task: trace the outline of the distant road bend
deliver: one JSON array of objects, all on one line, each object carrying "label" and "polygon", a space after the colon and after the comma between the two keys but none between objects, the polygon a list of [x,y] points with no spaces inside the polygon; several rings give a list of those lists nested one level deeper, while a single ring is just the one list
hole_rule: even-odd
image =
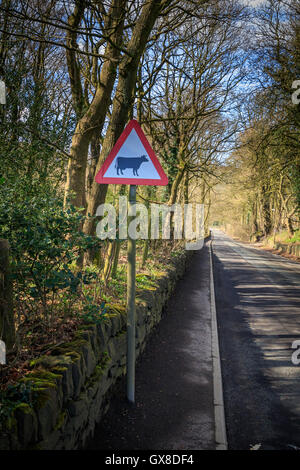
[{"label": "distant road bend", "polygon": [[300,340],[300,264],[232,240],[221,231],[212,230],[212,239],[216,300],[223,381],[227,434],[229,449],[248,449],[254,446],[261,449],[300,449],[300,365],[293,365],[291,358],[293,353],[292,344],[295,340]]}]

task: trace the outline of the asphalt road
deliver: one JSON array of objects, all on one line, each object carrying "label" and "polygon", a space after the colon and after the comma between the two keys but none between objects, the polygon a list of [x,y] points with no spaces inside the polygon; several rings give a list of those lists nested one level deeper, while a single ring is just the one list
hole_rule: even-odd
[{"label": "asphalt road", "polygon": [[300,340],[300,264],[232,240],[222,232],[213,230],[213,257],[218,327],[222,370],[227,434],[229,449],[240,449],[247,450],[256,445],[261,449],[300,449],[300,365],[294,365],[291,360],[293,341]]}]

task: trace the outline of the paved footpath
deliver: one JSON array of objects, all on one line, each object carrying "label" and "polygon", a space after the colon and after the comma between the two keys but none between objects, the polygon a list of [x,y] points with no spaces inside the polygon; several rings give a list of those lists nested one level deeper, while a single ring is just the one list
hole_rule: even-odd
[{"label": "paved footpath", "polygon": [[151,336],[145,350],[138,361],[136,371],[136,405],[131,407],[127,402],[125,396],[126,385],[123,379],[121,386],[122,393],[114,398],[108,412],[96,429],[94,437],[87,445],[87,449],[124,450],[194,450],[215,449],[215,424],[213,399],[214,395],[213,383],[210,294],[210,268],[209,245],[205,245],[203,249],[195,253],[184,278],[178,283],[175,291],[168,303],[165,314],[158,326]]}]

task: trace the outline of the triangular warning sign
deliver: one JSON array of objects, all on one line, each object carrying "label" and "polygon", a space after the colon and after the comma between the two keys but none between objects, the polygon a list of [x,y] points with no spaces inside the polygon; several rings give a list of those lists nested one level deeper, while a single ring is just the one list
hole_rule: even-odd
[{"label": "triangular warning sign", "polygon": [[168,185],[168,179],[138,122],[134,119],[129,122],[102,166],[95,178],[96,182],[102,184],[121,184],[144,185]]}]

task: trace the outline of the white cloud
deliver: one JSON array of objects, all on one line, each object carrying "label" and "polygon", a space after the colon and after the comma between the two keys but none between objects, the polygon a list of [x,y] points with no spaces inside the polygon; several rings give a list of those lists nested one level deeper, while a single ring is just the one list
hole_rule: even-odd
[{"label": "white cloud", "polygon": [[250,7],[255,7],[260,6],[266,3],[266,0],[241,0],[241,4],[242,3],[245,5],[252,6]]}]

